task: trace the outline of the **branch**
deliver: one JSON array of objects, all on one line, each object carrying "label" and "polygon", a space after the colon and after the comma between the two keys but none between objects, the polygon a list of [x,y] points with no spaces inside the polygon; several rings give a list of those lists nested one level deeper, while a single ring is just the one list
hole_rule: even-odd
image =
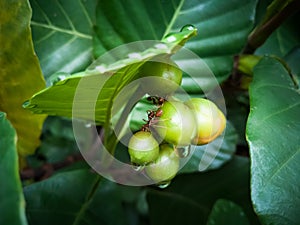
[{"label": "branch", "polygon": [[28,168],[24,169],[20,172],[20,176],[22,181],[30,179],[32,179],[36,181],[43,180],[49,178],[55,171],[68,166],[76,162],[84,160],[80,153],[79,155],[68,156],[64,161],[51,164],[50,163],[46,163],[40,167],[36,168]]},{"label": "branch", "polygon": [[266,41],[266,40],[282,23],[284,21],[290,16],[300,10],[300,2],[299,0],[295,0],[290,3],[283,9],[275,15],[269,20],[260,26],[259,26],[252,32],[248,38],[248,40],[247,44],[242,52],[242,54],[251,54]]}]

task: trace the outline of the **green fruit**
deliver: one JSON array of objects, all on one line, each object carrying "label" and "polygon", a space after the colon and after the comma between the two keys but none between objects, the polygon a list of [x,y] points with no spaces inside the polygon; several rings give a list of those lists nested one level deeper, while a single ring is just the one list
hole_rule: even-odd
[{"label": "green fruit", "polygon": [[152,61],[146,62],[142,67],[140,73],[142,77],[148,77],[152,76],[154,78],[148,80],[144,83],[142,83],[142,87],[145,91],[147,93],[151,95],[164,96],[168,95],[172,93],[177,90],[177,89],[180,85],[182,80],[182,72],[174,62],[170,60],[165,61],[167,62],[162,62]]},{"label": "green fruit", "polygon": [[150,132],[140,131],[139,131],[132,136],[129,141],[128,147],[128,151],[130,156],[131,162],[138,165],[143,165],[153,161],[158,158],[159,152],[159,145],[153,136]]},{"label": "green fruit", "polygon": [[154,119],[154,123],[150,126],[155,129],[159,136],[167,142],[176,146],[185,146],[190,145],[192,141],[196,135],[196,121],[193,113],[187,105],[182,102],[176,101],[166,101],[160,109],[162,112],[161,116]]},{"label": "green fruit", "polygon": [[224,131],[226,124],[226,119],[224,115],[214,103],[209,100],[201,98],[192,98],[185,103],[191,108],[194,113],[196,117],[197,123],[197,135],[193,140],[193,144],[200,145],[206,144],[212,141],[217,137]]},{"label": "green fruit", "polygon": [[149,177],[150,178],[157,183],[171,180],[176,174],[179,168],[179,157],[175,154],[174,150],[170,145],[166,144],[160,146],[160,152],[158,158],[152,163],[148,165],[145,169],[146,173]]}]

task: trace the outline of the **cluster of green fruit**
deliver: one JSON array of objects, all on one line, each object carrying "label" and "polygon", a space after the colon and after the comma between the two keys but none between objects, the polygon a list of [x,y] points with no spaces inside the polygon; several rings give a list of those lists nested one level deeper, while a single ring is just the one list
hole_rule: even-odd
[{"label": "cluster of green fruit", "polygon": [[[192,98],[187,101],[183,102],[174,98],[170,97],[181,83],[182,75],[181,70],[172,63],[168,64],[156,62],[148,62],[142,71],[144,76],[156,76],[162,78],[162,81],[155,84],[155,88],[160,88],[164,90],[164,97],[153,96],[148,99],[158,106],[158,109],[154,111],[148,111],[148,121],[143,127],[130,138],[128,145],[128,150],[132,165],[142,166],[146,165],[145,170],[147,176],[157,183],[161,183],[171,180],[176,174],[179,169],[180,163],[180,157],[178,154],[178,149],[186,146],[195,145],[203,145],[212,141],[224,131],[226,123],[226,119],[224,115],[216,105],[209,100],[202,98]],[[173,85],[175,83],[178,85]]]}]

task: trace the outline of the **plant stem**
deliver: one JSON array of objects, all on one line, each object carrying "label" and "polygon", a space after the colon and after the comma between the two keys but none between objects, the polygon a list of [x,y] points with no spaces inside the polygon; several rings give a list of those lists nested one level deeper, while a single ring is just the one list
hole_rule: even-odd
[{"label": "plant stem", "polygon": [[253,32],[249,35],[247,44],[242,52],[242,54],[252,54],[257,48],[261,46],[272,33],[275,30],[280,26],[282,22],[286,20],[287,18],[295,13],[300,10],[300,2],[299,0],[295,0],[291,2],[288,5],[264,23],[255,28]]}]

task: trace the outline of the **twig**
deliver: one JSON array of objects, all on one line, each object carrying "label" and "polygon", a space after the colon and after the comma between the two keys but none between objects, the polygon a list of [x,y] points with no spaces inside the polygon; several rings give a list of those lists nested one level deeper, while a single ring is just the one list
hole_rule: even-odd
[{"label": "twig", "polygon": [[73,155],[69,156],[63,161],[51,164],[50,163],[46,163],[40,167],[36,168],[27,168],[23,169],[20,173],[20,176],[22,181],[32,179],[36,181],[43,180],[49,178],[55,171],[68,166],[76,162],[84,160],[80,153],[76,155]]}]

